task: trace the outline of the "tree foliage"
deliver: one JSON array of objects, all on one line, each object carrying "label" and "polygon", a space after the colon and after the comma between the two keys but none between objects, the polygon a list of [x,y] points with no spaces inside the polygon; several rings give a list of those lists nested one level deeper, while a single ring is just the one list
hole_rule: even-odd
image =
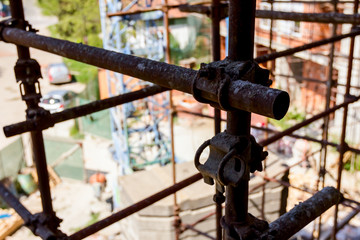
[{"label": "tree foliage", "polygon": [[98,36],[100,32],[100,20],[99,9],[97,0],[37,0],[45,15],[50,15],[58,17],[58,23],[50,28],[51,31],[54,36],[76,42],[80,42],[95,46],[101,46],[101,41]]}]

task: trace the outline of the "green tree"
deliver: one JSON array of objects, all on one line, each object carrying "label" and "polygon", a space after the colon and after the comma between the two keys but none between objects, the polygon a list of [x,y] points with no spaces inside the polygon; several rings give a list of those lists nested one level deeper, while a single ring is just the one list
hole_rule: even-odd
[{"label": "green tree", "polygon": [[99,9],[97,0],[37,0],[45,15],[50,15],[58,17],[58,23],[50,28],[53,35],[60,38],[76,42],[81,42],[90,45],[100,47],[102,42],[98,36],[100,32],[100,20]]}]

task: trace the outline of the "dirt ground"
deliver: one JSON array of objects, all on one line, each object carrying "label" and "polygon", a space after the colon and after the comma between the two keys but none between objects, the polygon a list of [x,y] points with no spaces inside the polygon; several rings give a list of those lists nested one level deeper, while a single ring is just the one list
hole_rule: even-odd
[{"label": "dirt ground", "polygon": [[[64,219],[59,228],[64,232],[69,235],[97,220],[99,220],[111,214],[111,208],[109,204],[105,202],[105,199],[108,194],[104,193],[101,200],[100,200],[95,197],[94,190],[91,185],[79,181],[67,179],[63,179],[61,183],[54,187],[52,190],[53,205],[58,217]],[[114,240],[121,239],[120,234],[117,229],[116,224],[113,225],[86,239],[107,240]],[[27,198],[21,200],[24,205],[33,213],[41,211],[41,204],[39,192],[36,192]],[[23,227],[11,236],[7,237],[6,240],[22,240],[26,239],[29,240],[42,239],[33,235],[32,232],[25,227]]]},{"label": "dirt ground", "polygon": [[[110,214],[110,206],[103,201],[108,195],[104,195],[101,202],[95,196],[94,191],[90,185],[79,181],[64,179],[63,182],[51,189],[54,202],[54,208],[58,216],[64,220],[61,225],[61,230],[68,234],[70,234],[85,226],[92,220],[98,220]],[[198,146],[200,146],[204,141],[213,136],[213,121],[206,119],[202,119],[194,121],[194,118],[186,118],[179,119],[175,125],[175,151],[178,161],[191,161]],[[88,147],[85,155],[88,160],[87,165],[93,169],[99,168],[103,171],[111,171],[114,167],[112,163],[106,164],[98,159],[111,158],[111,156],[107,151],[109,142],[97,139],[86,139]],[[305,189],[314,189],[318,174],[316,170],[302,166],[297,166],[291,169],[289,178],[292,185]],[[343,174],[343,184],[345,191],[352,195],[345,195],[354,199],[360,199],[360,173],[356,174],[345,172]],[[112,239],[121,239],[121,234],[115,224],[88,238],[105,240]],[[289,188],[288,211],[297,204],[304,201],[311,196],[310,194],[291,188]],[[357,232],[360,228],[360,218],[356,217],[350,222],[353,227],[346,227],[343,231],[339,233],[339,239],[360,239],[358,238],[348,238],[352,235],[359,236]],[[41,211],[40,198],[37,192],[26,199],[22,199],[23,202],[33,213]],[[40,239],[32,235],[30,231],[25,228],[22,228],[13,235],[7,238],[11,240],[34,239]],[[333,220],[333,210],[331,209],[323,215],[323,223],[324,228],[331,228]],[[313,224],[310,224],[301,232],[302,236],[309,236],[313,228]],[[344,217],[353,209],[349,208],[341,207],[340,218]],[[329,175],[326,179],[326,186],[335,186],[335,182]],[[337,154],[329,154],[329,165],[336,160]],[[293,158],[284,156],[284,161],[289,163],[294,162]],[[331,175],[336,176],[336,169],[328,169]],[[94,219],[96,214],[100,215]]]}]

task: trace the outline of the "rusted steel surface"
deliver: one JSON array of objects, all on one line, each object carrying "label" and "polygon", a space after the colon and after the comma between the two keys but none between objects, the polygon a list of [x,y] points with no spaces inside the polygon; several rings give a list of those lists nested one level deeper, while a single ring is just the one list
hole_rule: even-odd
[{"label": "rusted steel surface", "polygon": [[200,173],[198,173],[173,185],[151,196],[132,205],[116,213],[112,214],[112,215],[89,226],[71,235],[68,239],[71,240],[77,240],[82,239],[124,218],[151,205],[156,202],[184,188],[201,179],[202,177]]},{"label": "rusted steel surface", "polygon": [[31,131],[38,130],[42,130],[54,126],[54,124],[62,122],[67,120],[84,116],[96,112],[120,105],[126,103],[147,97],[169,90],[165,88],[155,85],[138,90],[133,92],[127,93],[117,96],[111,97],[107,99],[95,101],[91,102],[91,103],[67,109],[61,112],[57,113],[44,115],[40,120],[29,120],[4,127],[5,136],[9,137],[26,132]]},{"label": "rusted steel surface", "polygon": [[130,55],[120,53],[103,49],[72,42],[39,35],[31,32],[27,32],[22,30],[5,27],[2,33],[2,36],[5,41],[34,48],[55,54],[98,67],[107,69],[112,71],[117,72],[157,84],[161,86],[182,91],[187,93],[191,93],[192,80],[196,77],[197,71],[190,69],[180,67],[162,62],[155,61]]},{"label": "rusted steel surface", "polygon": [[20,202],[3,184],[3,183],[0,182],[0,195],[3,200],[19,214],[24,221],[25,222],[29,221],[31,219],[32,215]]},{"label": "rusted steel surface", "polygon": [[304,227],[309,223],[328,209],[332,206],[340,202],[342,198],[342,194],[333,187],[326,187],[304,202],[300,203],[291,210],[280,217],[280,218],[269,224],[269,230],[263,234],[261,239],[268,240],[272,239],[281,240],[289,239],[293,235]]},{"label": "rusted steel surface", "polygon": [[[333,42],[330,47],[329,59],[328,66],[329,67],[327,81],[326,80],[325,110],[328,110],[330,107],[331,98],[332,94],[332,90],[334,82],[333,77],[334,63],[335,43]],[[321,181],[321,188],[325,188],[325,177],[322,173],[326,171],[327,150],[327,146],[324,144],[322,144],[322,148],[320,154],[319,173],[319,177]],[[330,116],[328,115],[323,118],[324,122],[322,126],[322,140],[326,141],[328,140],[328,136]],[[333,24],[332,27],[332,37],[336,36],[337,28],[337,24]],[[334,8],[336,12],[337,10],[336,5],[334,5]]]},{"label": "rusted steel surface", "polygon": [[[196,11],[211,15],[213,22],[213,45],[214,63],[204,64],[199,71],[180,67],[173,65],[57,39],[41,36],[34,33],[29,25],[25,22],[21,0],[11,0],[12,16],[17,19],[12,26],[2,24],[0,40],[17,44],[19,59],[18,72],[15,67],[16,79],[24,84],[25,93],[33,98],[24,98],[28,107],[26,122],[8,126],[6,131],[9,136],[30,130],[34,148],[34,156],[38,174],[43,208],[42,216],[47,219],[38,230],[44,239],[82,239],[168,196],[200,179],[202,174],[196,174],[182,181],[96,223],[66,238],[61,232],[56,232],[60,221],[56,217],[52,207],[42,132],[44,126],[49,127],[56,123],[95,112],[124,103],[171,89],[193,94],[197,100],[228,111],[227,124],[227,134],[235,138],[243,138],[248,140],[236,142],[236,148],[225,146],[226,151],[221,158],[229,160],[242,143],[241,169],[244,173],[235,183],[229,180],[229,171],[221,164],[214,170],[222,170],[211,177],[218,178],[221,185],[215,197],[219,197],[226,185],[225,215],[222,221],[226,240],[239,239],[253,239],[263,231],[262,239],[287,239],[331,206],[338,203],[343,196],[333,188],[326,188],[292,210],[271,224],[268,231],[268,224],[248,214],[249,172],[254,170],[254,157],[259,152],[263,153],[262,148],[250,136],[250,112],[279,119],[285,115],[289,105],[289,97],[286,92],[268,88],[268,76],[256,68],[253,60],[255,16],[298,21],[331,21],[335,23],[345,21],[360,22],[360,15],[330,14],[315,14],[289,13],[269,11],[255,11],[256,0],[229,0],[229,57],[220,62],[219,20],[224,16],[224,8],[218,0],[213,0],[211,6],[196,6]],[[158,85],[109,99],[98,101],[61,112],[52,115],[38,107],[39,97],[36,93],[36,84],[40,71],[34,71],[33,76],[29,79],[23,69],[31,63],[29,46],[65,57],[148,81]],[[339,148],[341,161],[345,151],[349,150],[345,140],[347,106],[360,99],[360,97],[349,96],[350,82],[346,87],[346,97],[345,102],[260,142],[265,146],[296,130],[345,106],[341,143]],[[268,54],[254,59],[259,63],[264,62],[350,37],[354,37],[360,34],[360,29],[354,28],[350,33],[315,42],[281,52]],[[159,10],[165,13],[165,25],[168,31],[167,13],[169,9],[180,5],[168,6],[165,0],[165,6],[127,12],[109,14],[110,17]],[[217,239],[222,238],[219,228],[221,207],[220,200],[217,204]],[[220,134],[220,111],[215,111],[215,133]],[[25,218],[35,218],[25,208],[16,205]],[[206,236],[207,234],[193,228],[193,224],[184,226]],[[29,226],[36,227],[40,223],[31,220]],[[4,189],[0,186],[0,195],[8,195]],[[268,181],[278,181],[278,180],[265,176]],[[243,66],[249,63],[251,67],[250,70]],[[325,140],[319,143],[332,145]],[[260,78],[267,78],[259,82],[255,81]],[[341,182],[341,171],[337,180]],[[169,51],[165,56],[169,61]],[[179,232],[175,238],[179,239]],[[258,148],[256,152],[253,148]]]},{"label": "rusted steel surface", "polygon": [[30,213],[28,209],[26,209],[14,195],[0,182],[0,197],[11,207],[15,210],[24,221],[26,226],[28,226],[32,232],[36,235],[41,237],[41,238],[46,240],[50,240],[61,239],[56,237],[54,233],[47,227],[40,222],[36,221],[39,216],[36,216]]},{"label": "rusted steel surface", "polygon": [[284,20],[297,21],[308,22],[325,23],[350,24],[348,23],[355,24],[360,24],[360,14],[354,14],[352,15],[333,12],[331,13],[308,13],[290,12],[274,11],[260,10],[256,10],[256,18],[264,18],[268,19],[270,18],[276,20]]},{"label": "rusted steel surface", "polygon": [[[181,5],[179,6],[179,10],[183,12],[187,12],[191,13],[191,12],[203,14],[210,16],[212,16],[213,13],[212,8],[211,6],[200,5],[196,5],[184,4],[186,5]],[[219,5],[218,10],[221,10]]]},{"label": "rusted steel surface", "polygon": [[[334,79],[333,81],[334,60],[335,48],[335,44],[333,41],[330,45],[328,67],[329,65],[326,84],[325,105],[325,110],[328,110],[330,108],[330,104],[333,91]],[[316,191],[325,187],[326,169],[327,157],[328,149],[326,144],[322,143],[321,146],[319,165],[318,175],[318,179],[316,183]],[[330,115],[328,115],[323,117],[322,132],[322,140],[327,141],[328,139],[328,135],[330,120]],[[337,30],[337,22],[332,25],[332,37],[336,36]],[[320,237],[321,233],[322,217],[320,216],[318,220],[318,226],[319,232],[318,237]],[[336,1],[334,1],[333,6],[334,10],[334,14],[338,11]],[[316,228],[316,224],[315,222],[312,235],[315,236]]]},{"label": "rusted steel surface", "polygon": [[[27,120],[39,118],[38,113],[39,106],[38,106],[41,96],[37,88],[39,86],[37,81],[40,76],[41,78],[40,66],[36,61],[30,58],[30,52],[28,47],[17,45],[18,60],[17,61],[14,69],[15,71],[16,81],[19,82],[23,89],[20,93],[22,98],[26,103],[27,106],[26,115]],[[33,160],[36,166],[36,170],[38,175],[38,184],[41,195],[41,200],[43,213],[48,221],[44,222],[51,230],[55,231],[59,225],[60,221],[55,215],[53,209],[49,181],[49,177],[47,169],[45,152],[42,131],[33,131],[31,134],[31,139],[33,154]],[[31,29],[31,27],[25,22],[22,1],[20,0],[13,0],[9,2],[12,16],[16,18],[18,22],[14,22],[14,29],[21,31],[25,31],[21,29]]]},{"label": "rusted steel surface", "polygon": [[[229,28],[232,29],[229,33],[229,47],[228,51],[230,59],[234,61],[245,61],[253,59],[254,41],[255,11],[256,0],[229,0]],[[249,177],[249,172],[245,172],[245,178],[241,180],[237,186],[226,186],[225,192],[226,196],[225,209],[225,213],[222,225],[225,231],[224,235],[226,240],[243,238],[236,230],[236,224],[241,224],[244,226],[248,227],[248,203]],[[250,130],[251,112],[242,111],[227,112],[227,133],[236,136],[250,136]],[[244,157],[249,159],[249,155]]]},{"label": "rusted steel surface", "polygon": [[[221,57],[220,34],[220,0],[212,0],[211,5],[210,11],[205,12],[208,16],[211,12],[211,38],[212,60],[215,61],[219,61]],[[222,205],[225,200],[224,194],[215,187],[215,194],[212,199],[215,201],[216,209],[216,240],[222,240],[222,229],[221,225],[222,211]],[[221,132],[221,110],[214,108],[214,131],[215,135]],[[179,7],[180,11],[183,10]],[[209,10],[206,6],[207,10]]]},{"label": "rusted steel surface", "polygon": [[[347,144],[345,140],[346,136],[347,123],[348,107],[349,106],[345,106],[344,109],[342,119],[342,126],[340,140],[340,146],[338,150],[339,151],[338,166],[337,175],[338,175],[336,188],[340,191],[341,189],[341,184],[342,174],[344,162],[343,163],[344,155],[347,150]],[[354,55],[355,37],[351,37],[350,42],[349,54],[348,63],[348,68],[346,85],[345,92],[345,97],[349,95],[350,94],[350,90],[352,74],[353,59]],[[333,239],[336,239],[337,228],[338,208],[338,203],[335,207],[334,219],[333,236],[332,234]],[[356,0],[354,4],[354,14],[358,13],[359,1],[360,0]]]},{"label": "rusted steel surface", "polygon": [[49,179],[49,175],[47,170],[47,166],[43,136],[42,131],[32,131],[31,136],[32,144],[34,144],[33,151],[33,159],[35,163],[38,177],[38,185],[41,195],[42,205],[44,213],[50,216],[54,216],[55,214],[53,210],[52,203],[50,188]]},{"label": "rusted steel surface", "polygon": [[[190,4],[170,4],[168,5],[167,3],[162,6],[157,6],[134,10],[124,11],[120,11],[112,13],[107,14],[108,17],[121,16],[131,15],[138,14],[155,11],[161,11],[165,12],[166,10],[165,11],[166,7],[168,9],[179,8],[180,10],[183,9],[188,9],[188,8],[192,9],[192,7],[201,11],[200,9],[205,9],[205,6],[202,6],[202,4],[211,3],[209,2],[200,2],[202,1]],[[207,8],[207,11],[210,12],[210,9]],[[206,11],[201,13],[205,13],[206,15]]]},{"label": "rusted steel surface", "polygon": [[346,34],[340,35],[333,37],[317,41],[297,47],[285,50],[280,52],[276,52],[268,54],[255,58],[255,62],[261,63],[276,59],[277,58],[287,56],[303,51],[313,48],[317,47],[330,43],[342,40],[343,39],[354,36],[360,35],[360,30],[356,28],[350,32]]},{"label": "rusted steel surface", "polygon": [[[163,87],[173,89],[192,94],[195,86],[198,95],[205,99],[215,103],[219,103],[219,84],[214,81],[205,81],[201,80],[194,82],[197,77],[198,71],[165,63],[106,50],[98,48],[43,36],[17,29],[6,27],[3,31],[2,36],[4,40],[9,42],[35,48],[95,66],[124,74],[157,84]],[[256,113],[273,118],[280,119],[284,116],[284,105],[288,104],[289,95],[286,92],[275,89],[273,89],[246,81],[232,81],[222,92],[226,92],[226,99],[221,99],[226,101],[229,106],[233,108]]]},{"label": "rusted steel surface", "polygon": [[[10,6],[11,14],[12,18],[18,19],[18,21],[23,22],[25,21],[24,12],[22,1],[23,0],[14,0],[10,1]],[[30,53],[28,48],[18,45],[17,46],[17,51],[19,59],[29,59],[30,57]],[[24,25],[22,29],[26,29],[24,27]]]},{"label": "rusted steel surface", "polygon": [[[260,10],[256,10],[255,17],[261,19],[283,20],[290,21],[297,21],[317,23],[325,23],[348,24],[353,24],[357,25],[360,24],[360,14],[346,14],[334,12],[328,13],[310,13],[290,12],[278,11]],[[203,5],[179,5],[180,11],[187,12],[194,12],[202,14],[211,15],[211,7]],[[228,4],[221,4],[219,8],[221,12],[221,17],[224,18],[227,16]]]}]

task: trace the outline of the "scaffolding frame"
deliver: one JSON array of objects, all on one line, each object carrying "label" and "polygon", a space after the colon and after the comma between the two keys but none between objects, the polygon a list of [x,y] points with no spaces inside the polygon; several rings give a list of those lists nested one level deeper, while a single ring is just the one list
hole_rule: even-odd
[{"label": "scaffolding frame", "polygon": [[[129,174],[135,170],[142,169],[146,166],[157,163],[164,165],[170,162],[172,152],[169,133],[163,131],[159,124],[169,125],[170,113],[169,93],[163,93],[155,96],[152,96],[116,107],[110,109],[111,128],[112,138],[114,142],[114,155],[119,166],[121,175]],[[155,20],[163,18],[164,14],[160,11],[155,12],[150,16],[143,18],[127,16],[120,16],[108,17],[109,13],[120,11],[127,11],[144,3],[143,1],[132,1],[128,2],[119,0],[105,1],[99,1],[100,19],[102,31],[104,49],[110,50],[127,54],[134,52],[152,60],[160,61],[165,58],[165,39],[166,31],[160,31],[160,27],[156,24]],[[149,83],[144,81],[106,70],[106,76],[108,92],[109,96],[123,94],[149,85]],[[132,41],[129,36],[129,29],[136,29],[137,34],[136,38],[142,40]],[[145,7],[147,8],[151,7],[153,1],[147,2],[146,0]],[[140,28],[139,22],[143,23]]]},{"label": "scaffolding frame", "polygon": [[[23,9],[21,0],[11,0],[12,19],[0,23],[0,40],[17,45],[19,59],[15,68],[16,79],[21,82],[22,98],[27,104],[27,121],[4,127],[5,136],[11,136],[30,131],[33,144],[34,158],[39,179],[39,188],[41,195],[43,212],[33,215],[0,183],[0,194],[7,203],[15,209],[34,233],[44,239],[82,239],[108,226],[201,179],[202,175],[198,173],[178,183],[69,236],[59,231],[58,227],[60,222],[52,208],[51,198],[42,133],[43,130],[59,122],[78,117],[168,90],[174,89],[193,94],[198,101],[211,103],[219,106],[228,111],[227,132],[233,135],[249,135],[250,127],[250,111],[278,119],[285,115],[287,108],[280,104],[287,100],[284,92],[239,80],[237,84],[246,85],[250,92],[259,91],[263,94],[253,98],[244,92],[239,93],[233,90],[238,86],[230,82],[226,89],[227,101],[217,95],[218,89],[204,85],[205,80],[201,78],[202,72],[139,58],[38,35],[24,19]],[[146,80],[161,85],[148,87],[137,91],[98,101],[54,114],[42,111],[37,105],[41,96],[37,79],[41,77],[38,64],[30,58],[29,47],[32,47],[100,67]],[[340,194],[344,152],[351,151],[358,153],[358,149],[349,147],[345,141],[348,105],[359,100],[360,96],[350,95],[354,40],[360,31],[355,26],[350,33],[331,37],[331,38],[280,52],[272,52],[254,59],[258,63],[264,62],[350,37],[351,41],[345,99],[343,103],[330,108],[282,132],[276,134],[258,143],[264,147],[295,131],[340,109],[344,108],[341,139],[339,146],[337,189],[325,188],[308,200],[266,227],[261,224],[263,229],[258,237],[265,240],[272,236],[278,239],[286,239],[320,215],[332,205],[336,205],[332,238],[336,239],[336,233],[360,211],[359,203],[350,199],[344,199]],[[247,194],[256,188],[248,190],[248,179],[242,179],[240,185],[226,187],[225,217],[221,218],[221,201],[217,201],[217,239],[237,239],[245,236],[255,220],[250,221],[247,209]],[[230,33],[229,44],[230,62],[253,60],[255,1],[239,1],[229,0]],[[218,49],[220,9],[218,0],[211,2],[210,15],[213,21],[213,61],[219,60]],[[358,205],[348,217],[338,224],[337,218],[338,206],[340,202],[346,206]],[[300,214],[308,207],[309,214],[301,215],[296,223],[287,224],[293,213]],[[215,109],[215,134],[220,132],[220,113]],[[257,187],[261,187],[269,181],[278,181],[275,176],[262,175],[265,181]],[[195,226],[200,220],[183,228],[199,232]],[[335,145],[323,139],[323,145]],[[244,228],[240,229],[233,222],[242,224]],[[225,229],[225,234],[223,237],[220,222]],[[356,0],[354,9],[358,9],[358,0]],[[162,10],[168,11],[167,2]],[[329,200],[319,208],[324,199]],[[104,56],[100,61],[96,56]],[[317,209],[311,208],[314,203]],[[329,58],[334,59],[334,53]],[[217,191],[216,196],[222,193]]]}]

